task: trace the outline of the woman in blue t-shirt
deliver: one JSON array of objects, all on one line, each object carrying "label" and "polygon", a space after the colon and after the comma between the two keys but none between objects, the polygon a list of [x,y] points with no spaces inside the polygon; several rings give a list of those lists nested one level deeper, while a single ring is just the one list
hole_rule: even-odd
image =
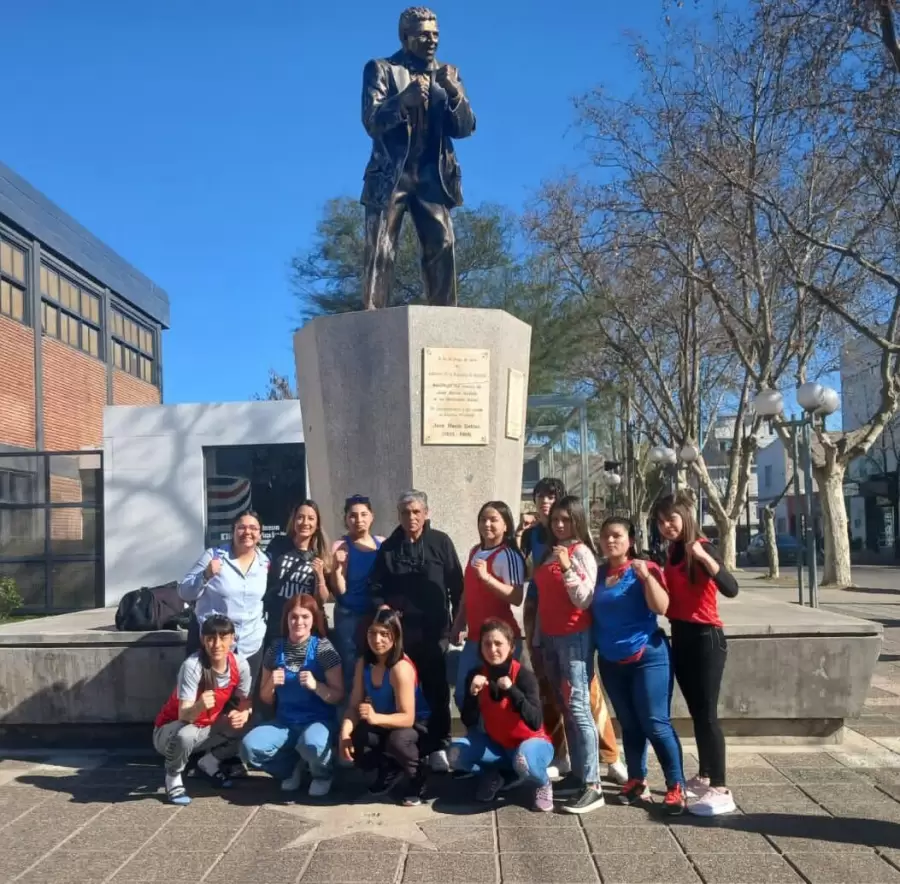
[{"label": "woman in blue t-shirt", "polygon": [[361,625],[371,614],[371,595],[369,589],[369,577],[384,537],[370,534],[374,516],[369,497],[355,495],[345,500],[344,511],[345,525],[348,532],[335,546],[333,553],[334,568],[332,583],[335,599],[333,640],[342,660],[345,692],[348,699],[352,690],[356,662],[364,636],[360,634]]},{"label": "woman in blue t-shirt", "polygon": [[668,639],[658,625],[657,616],[666,614],[668,597],[661,570],[655,564],[635,558],[633,543],[634,528],[628,520],[614,517],[606,520],[600,529],[600,545],[606,561],[600,569],[592,604],[594,637],[598,656],[598,669],[621,726],[628,776],[619,797],[620,803],[633,804],[647,798],[647,741],[652,745],[663,770],[667,788],[664,804],[667,814],[680,815],[686,806],[681,745],[669,718],[673,683]]}]

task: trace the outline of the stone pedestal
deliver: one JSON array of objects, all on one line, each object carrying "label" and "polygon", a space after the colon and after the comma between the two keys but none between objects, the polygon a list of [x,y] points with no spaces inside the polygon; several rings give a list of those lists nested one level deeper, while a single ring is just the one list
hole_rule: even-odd
[{"label": "stone pedestal", "polygon": [[[501,310],[412,306],[315,318],[295,334],[294,347],[306,445],[311,495],[321,506],[326,527],[333,536],[343,531],[342,509],[345,498],[353,494],[369,495],[376,510],[376,532],[387,534],[397,525],[396,502],[399,494],[412,488],[427,492],[434,526],[451,534],[461,558],[477,540],[476,514],[481,505],[492,498],[507,501],[516,517],[521,496],[525,416],[531,327]],[[456,444],[454,438],[477,444]]]}]

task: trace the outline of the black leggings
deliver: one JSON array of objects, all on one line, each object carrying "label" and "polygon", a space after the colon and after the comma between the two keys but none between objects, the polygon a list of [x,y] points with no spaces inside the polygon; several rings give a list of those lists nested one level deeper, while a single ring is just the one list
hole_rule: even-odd
[{"label": "black leggings", "polygon": [[419,739],[424,728],[420,725],[410,728],[385,728],[371,726],[361,720],[355,726],[352,735],[356,765],[364,770],[380,769],[387,765],[395,766],[411,779],[416,779],[420,772],[420,760]]},{"label": "black leggings", "polygon": [[726,786],[726,753],[724,736],[718,719],[717,706],[727,654],[727,643],[722,629],[710,625],[671,621],[671,649],[674,674],[692,718],[699,759],[699,775],[709,778],[711,787],[722,787]]}]

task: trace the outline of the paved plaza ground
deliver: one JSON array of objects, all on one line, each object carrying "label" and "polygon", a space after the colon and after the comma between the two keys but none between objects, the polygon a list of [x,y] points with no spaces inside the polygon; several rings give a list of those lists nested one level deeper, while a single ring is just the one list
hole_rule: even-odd
[{"label": "paved plaza ground", "polygon": [[[196,780],[187,781],[195,802],[181,809],[161,802],[161,768],[152,756],[110,753],[52,754],[0,760],[0,880],[33,884],[222,881],[231,884],[328,884],[542,882],[549,884],[683,882],[779,882],[900,882],[900,580],[896,570],[887,585],[822,594],[823,607],[877,621],[885,626],[885,644],[864,714],[853,723],[843,744],[824,747],[735,745],[730,748],[730,782],[741,812],[714,820],[663,817],[658,793],[652,806],[627,808],[612,804],[581,818],[562,814],[538,815],[523,808],[528,796],[514,793],[494,807],[475,806],[470,800],[472,783],[433,777],[429,805],[408,810],[359,798],[361,785],[351,778],[344,793],[327,802],[285,802],[275,783],[255,775],[230,792],[216,793]],[[747,572],[741,578],[743,590],[789,600],[795,588],[770,586]],[[658,769],[652,769],[651,786],[662,787]],[[696,758],[687,755],[687,774],[695,770]]]}]

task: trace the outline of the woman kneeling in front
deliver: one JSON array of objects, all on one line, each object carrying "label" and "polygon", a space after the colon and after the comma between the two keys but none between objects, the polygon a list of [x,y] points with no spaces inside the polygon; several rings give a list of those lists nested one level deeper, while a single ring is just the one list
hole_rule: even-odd
[{"label": "woman kneeling in front", "polygon": [[[554,754],[553,745],[543,728],[542,705],[536,677],[513,658],[515,634],[507,623],[498,619],[488,619],[482,626],[480,634],[480,652],[483,663],[468,673],[461,717],[469,732],[468,737],[454,740],[450,753],[451,766],[456,770],[470,772],[476,765],[484,772],[476,793],[477,800],[491,802],[501,790],[527,782],[535,784],[534,809],[545,813],[553,810],[553,793],[547,770]],[[476,728],[480,721],[484,730]]]},{"label": "woman kneeling in front", "polygon": [[274,640],[264,656],[260,696],[264,703],[275,703],[275,722],[256,727],[243,738],[242,755],[248,765],[261,769],[282,780],[282,789],[289,792],[299,789],[307,767],[311,776],[310,797],[323,797],[329,793],[332,783],[332,742],[336,715],[335,707],[344,698],[340,656],[326,637],[325,616],[312,595],[295,595],[285,603],[282,618],[282,638]]},{"label": "woman kneeling in front", "polygon": [[[213,614],[206,617],[200,629],[200,649],[186,658],[178,672],[176,687],[156,718],[153,736],[153,746],[165,759],[165,784],[167,801],[181,806],[191,801],[184,788],[182,775],[193,753],[204,752],[197,762],[198,769],[218,787],[227,788],[233,784],[220,767],[220,761],[236,756],[240,737],[238,733],[246,724],[250,716],[251,670],[246,660],[231,652],[235,637],[235,623],[221,615]],[[224,709],[234,695],[238,701],[237,706],[226,713]]]},{"label": "woman kneeling in front", "polygon": [[430,713],[421,691],[415,666],[404,653],[402,630],[399,613],[384,607],[378,610],[367,632],[367,645],[364,655],[357,662],[352,693],[341,732],[341,753],[346,761],[353,760],[362,770],[377,770],[377,776],[369,791],[371,795],[396,794],[404,806],[417,806],[423,803],[425,774],[420,757],[419,740]]}]

